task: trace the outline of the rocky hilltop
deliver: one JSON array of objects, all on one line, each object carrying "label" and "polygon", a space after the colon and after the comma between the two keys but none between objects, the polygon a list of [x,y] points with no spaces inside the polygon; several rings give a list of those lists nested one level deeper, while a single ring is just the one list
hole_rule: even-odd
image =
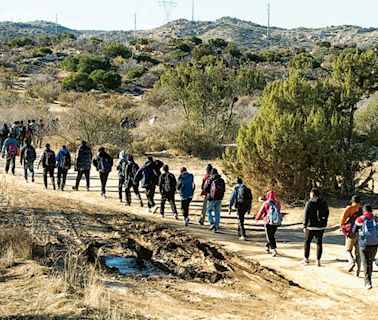
[{"label": "rocky hilltop", "polygon": [[[318,29],[304,28],[288,29],[273,27],[270,30],[270,36],[267,38],[267,31],[266,27],[249,21],[240,20],[235,18],[226,17],[213,21],[196,21],[194,22],[183,19],[177,20],[157,28],[148,30],[142,30],[138,31],[138,37],[146,37],[158,40],[166,40],[172,38],[194,36],[200,37],[205,40],[212,38],[224,38],[225,40],[234,42],[244,47],[249,48],[280,47],[278,48],[303,47],[309,47],[320,41],[327,41],[334,44],[347,45],[355,44],[360,47],[374,46],[378,41],[378,29],[374,28],[365,28],[347,25],[341,26],[332,26]],[[6,39],[23,36],[34,37],[38,35],[52,35],[56,32],[54,23],[39,21],[24,23],[0,22],[0,39]],[[74,30],[61,26],[57,26],[57,33],[69,32],[81,37],[95,36],[103,39],[117,41],[127,41],[133,38],[133,31],[111,31],[89,30]]]}]

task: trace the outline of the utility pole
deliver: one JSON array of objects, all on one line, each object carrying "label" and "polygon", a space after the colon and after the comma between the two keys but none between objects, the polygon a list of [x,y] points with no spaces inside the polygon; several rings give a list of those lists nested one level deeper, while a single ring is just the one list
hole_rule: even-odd
[{"label": "utility pole", "polygon": [[270,20],[271,10],[271,6],[270,2],[268,2],[267,7],[268,18],[267,23],[267,37],[269,40],[270,34]]},{"label": "utility pole", "polygon": [[192,22],[194,22],[195,12],[195,0],[192,0]]},{"label": "utility pole", "polygon": [[176,7],[176,1],[172,0],[162,0],[158,2],[161,7],[163,7],[163,8],[165,12],[165,22],[167,23],[171,21],[171,13],[172,9]]},{"label": "utility pole", "polygon": [[55,19],[55,34],[59,33],[58,32],[58,14],[56,14]]},{"label": "utility pole", "polygon": [[135,11],[134,18],[134,39],[138,38],[137,37],[137,14]]}]

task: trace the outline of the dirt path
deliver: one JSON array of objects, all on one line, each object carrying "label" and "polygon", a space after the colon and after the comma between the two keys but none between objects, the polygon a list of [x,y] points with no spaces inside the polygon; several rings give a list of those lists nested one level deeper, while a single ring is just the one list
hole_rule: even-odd
[{"label": "dirt path", "polygon": [[[6,187],[16,214],[1,214],[1,222],[7,224],[25,225],[45,243],[51,246],[82,247],[93,241],[103,243],[105,251],[122,254],[130,241],[137,241],[152,249],[156,258],[175,270],[169,278],[143,279],[127,278],[120,276],[104,276],[102,284],[140,318],[173,319],[285,319],[327,319],[350,318],[350,300],[358,308],[366,308],[372,312],[363,311],[365,315],[374,315],[377,291],[376,287],[368,293],[362,289],[363,280],[355,278],[344,271],[345,261],[342,237],[334,227],[326,232],[323,268],[317,268],[313,265],[305,267],[300,265],[303,237],[300,224],[301,210],[289,211],[289,224],[281,228],[278,233],[279,257],[273,258],[263,253],[264,241],[263,226],[247,219],[249,240],[243,243],[236,238],[236,220],[234,216],[222,215],[220,234],[209,233],[206,226],[199,226],[194,222],[201,206],[200,198],[195,199],[191,214],[193,223],[186,228],[169,216],[169,210],[164,219],[146,213],[146,209],[136,207],[128,208],[117,202],[117,177],[113,172],[108,183],[108,199],[102,199],[99,194],[99,181],[96,173],[92,172],[92,192],[84,192],[43,190],[41,172],[37,173],[37,183],[27,185],[22,181],[20,167],[16,177],[2,175],[2,188]],[[16,278],[0,284],[0,291],[11,293],[13,287],[22,286]],[[15,315],[16,309],[6,295],[0,295],[0,299]],[[331,211],[331,221],[334,226],[341,210],[336,208]],[[181,159],[175,164],[169,163],[175,173],[185,160]],[[74,172],[69,174],[68,191],[73,183]],[[210,283],[211,277],[224,277],[222,281]],[[378,284],[378,274],[374,271],[373,282]],[[198,177],[203,171],[199,169],[192,172]],[[48,309],[42,304],[35,305],[42,310]],[[16,268],[13,273],[22,272]],[[299,287],[290,284],[295,282]],[[173,262],[178,265],[172,267]]]}]

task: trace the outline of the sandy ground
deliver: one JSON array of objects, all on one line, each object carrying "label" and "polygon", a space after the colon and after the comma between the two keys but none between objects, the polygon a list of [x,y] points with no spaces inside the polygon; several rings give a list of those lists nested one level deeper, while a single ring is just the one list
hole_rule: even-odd
[{"label": "sandy ground", "polygon": [[[110,176],[107,199],[100,198],[98,174],[93,170],[91,191],[86,193],[83,180],[81,192],[70,191],[76,173],[70,172],[66,192],[43,190],[41,171],[38,171],[36,184],[24,184],[19,167],[16,176],[5,176],[1,168],[1,188],[10,200],[12,213],[3,208],[0,218],[1,225],[22,225],[30,229],[35,237],[42,243],[70,247],[84,247],[93,241],[102,242],[108,251],[122,253],[126,243],[132,239],[154,250],[154,258],[167,263],[178,263],[168,277],[140,278],[119,276],[109,272],[104,273],[100,281],[113,301],[117,301],[129,312],[127,318],[148,319],[343,319],[355,318],[355,314],[364,314],[364,319],[376,319],[376,300],[378,289],[374,288],[368,292],[364,290],[362,277],[356,278],[344,270],[346,261],[343,244],[344,240],[337,227],[337,223],[342,207],[332,207],[329,228],[326,233],[322,268],[316,268],[313,263],[305,267],[299,264],[303,254],[303,236],[300,222],[302,218],[302,208],[288,209],[285,223],[277,233],[279,256],[274,258],[264,253],[265,238],[262,224],[256,224],[252,218],[247,218],[248,241],[239,241],[236,234],[236,217],[223,211],[220,234],[209,233],[207,226],[199,226],[196,222],[202,199],[197,195],[191,207],[191,224],[187,227],[172,218],[167,205],[165,218],[147,213],[136,205],[130,208],[118,202],[118,181],[115,171]],[[34,261],[25,261],[0,274],[0,319],[17,318],[21,319],[57,317],[62,318],[91,318],[87,305],[72,298],[69,293],[60,293],[58,280],[49,276],[46,267]],[[183,158],[163,159],[170,164],[174,173],[184,164],[200,179],[205,163]],[[210,277],[202,277],[205,271],[221,277],[219,281],[209,281]],[[373,285],[378,283],[378,273],[375,267]],[[196,276],[187,278],[189,269]],[[201,246],[195,247],[194,241],[199,241]]]}]

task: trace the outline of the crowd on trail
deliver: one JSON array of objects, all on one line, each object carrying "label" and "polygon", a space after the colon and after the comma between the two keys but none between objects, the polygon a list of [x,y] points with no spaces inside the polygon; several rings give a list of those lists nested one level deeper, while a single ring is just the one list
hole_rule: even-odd
[{"label": "crowd on trail", "polygon": [[[148,212],[155,213],[160,209],[160,216],[165,217],[165,203],[169,203],[175,219],[180,219],[175,200],[176,193],[180,198],[183,223],[186,227],[190,221],[190,207],[196,188],[194,177],[186,167],[182,167],[178,178],[169,170],[169,166],[151,156],[147,156],[146,162],[140,167],[131,155],[121,150],[116,167],[119,181],[118,188],[119,202],[124,202],[128,206],[132,205],[131,189],[137,198],[139,205],[144,206],[139,187],[144,188],[147,201]],[[97,154],[93,156],[91,147],[83,140],[75,152],[75,158],[71,160],[71,154],[64,144],[56,154],[47,143],[40,155],[37,167],[42,165],[44,187],[48,189],[48,178],[50,178],[52,189],[64,191],[68,172],[73,165],[77,173],[76,182],[72,189],[78,191],[81,179],[85,175],[86,191],[90,191],[90,171],[93,164],[99,174],[101,185],[101,196],[106,198],[106,183],[114,165],[113,159],[106,151],[104,147],[99,148]],[[341,216],[340,227],[345,237],[345,245],[348,259],[347,272],[355,271],[355,275],[359,276],[362,263],[365,276],[365,289],[372,289],[372,272],[378,245],[378,216],[373,214],[372,206],[368,204],[361,207],[361,199],[355,195]],[[29,183],[29,174],[33,183],[35,179],[34,165],[37,159],[36,147],[41,146],[43,135],[43,122],[37,123],[32,119],[25,127],[22,122],[15,122],[10,129],[5,124],[1,130],[1,154],[5,160],[5,172],[15,174],[16,159],[18,156],[23,166],[25,183]],[[329,209],[318,188],[312,188],[304,210],[303,230],[304,234],[304,254],[303,265],[309,264],[311,242],[315,239],[317,244],[316,265],[320,268],[323,249],[323,236],[328,223]],[[208,163],[202,181],[200,194],[203,198],[202,211],[198,223],[203,225],[207,216],[210,231],[218,232],[220,226],[222,202],[225,196],[226,183],[215,167]],[[258,198],[262,205],[255,218],[256,222],[263,219],[266,233],[266,252],[274,257],[278,256],[275,234],[282,224],[283,216],[280,202],[274,190],[269,190],[264,198]],[[253,197],[251,189],[238,177],[232,190],[228,208],[229,215],[235,209],[238,219],[238,235],[240,240],[246,240],[245,215],[251,214]],[[154,202],[157,186],[161,196],[160,207]],[[55,169],[57,169],[57,183],[55,183]]]}]

